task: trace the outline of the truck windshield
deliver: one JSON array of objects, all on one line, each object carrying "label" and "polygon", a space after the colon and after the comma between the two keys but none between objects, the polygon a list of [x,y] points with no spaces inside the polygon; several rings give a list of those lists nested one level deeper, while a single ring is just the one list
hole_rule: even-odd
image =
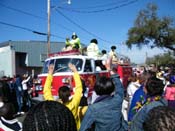
[{"label": "truck windshield", "polygon": [[60,59],[55,59],[49,60],[44,63],[44,66],[43,73],[47,73],[48,71],[48,65],[53,64],[55,65],[54,73],[59,72],[68,72],[70,71],[68,65],[68,63],[71,63],[75,65],[77,69],[77,71],[81,71],[82,69],[83,61],[82,59],[74,58],[58,58]]}]

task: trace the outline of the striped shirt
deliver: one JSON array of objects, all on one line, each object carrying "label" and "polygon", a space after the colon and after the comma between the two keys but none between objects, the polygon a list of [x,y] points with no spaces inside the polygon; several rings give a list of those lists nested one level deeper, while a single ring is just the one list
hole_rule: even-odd
[{"label": "striped shirt", "polygon": [[22,124],[16,119],[8,120],[4,119],[6,118],[0,117],[0,131],[22,131]]}]

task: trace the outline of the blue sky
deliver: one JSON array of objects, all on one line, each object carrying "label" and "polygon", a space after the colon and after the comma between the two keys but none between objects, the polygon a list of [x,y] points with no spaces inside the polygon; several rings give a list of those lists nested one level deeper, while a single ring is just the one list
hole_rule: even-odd
[{"label": "blue sky", "polygon": [[[175,4],[175,0],[71,0],[71,4],[67,4],[67,0],[51,0],[51,33],[57,37],[51,37],[51,41],[57,41],[61,42],[65,41],[65,37],[71,37],[72,33],[76,32],[79,37],[84,44],[88,45],[90,40],[94,38],[98,40],[100,49],[106,49],[108,52],[113,44],[117,46],[117,52],[130,57],[131,61],[137,63],[141,63],[145,62],[146,52],[149,57],[159,53],[163,53],[165,50],[156,49],[152,49],[145,47],[141,49],[134,47],[130,50],[123,44],[127,39],[127,35],[128,29],[132,27],[134,22],[140,10],[145,8],[148,3],[153,3],[157,4],[158,8],[158,16],[170,16],[175,17],[175,11],[174,13]],[[2,24],[0,24],[0,42],[11,40],[38,40],[47,41],[47,36],[42,36],[32,33],[32,31],[37,31],[47,33],[47,0],[0,0],[0,22],[8,23],[13,25],[27,28],[29,31],[18,28],[16,28]]]}]

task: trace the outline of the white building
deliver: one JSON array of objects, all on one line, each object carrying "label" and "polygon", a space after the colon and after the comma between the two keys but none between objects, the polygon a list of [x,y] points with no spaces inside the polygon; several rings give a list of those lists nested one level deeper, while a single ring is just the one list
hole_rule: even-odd
[{"label": "white building", "polygon": [[[42,68],[43,62],[47,56],[47,42],[43,41],[9,41],[1,43],[0,44],[0,76],[8,76],[12,77],[14,75],[19,74],[21,75],[27,73],[32,74],[37,74],[41,72],[42,70]],[[58,52],[65,46],[65,43],[63,42],[51,42],[51,53]]]}]

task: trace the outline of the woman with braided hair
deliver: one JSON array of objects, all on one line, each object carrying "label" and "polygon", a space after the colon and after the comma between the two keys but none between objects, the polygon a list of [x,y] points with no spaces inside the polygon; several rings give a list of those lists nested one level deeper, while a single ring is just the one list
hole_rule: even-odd
[{"label": "woman with braided hair", "polygon": [[175,114],[175,110],[173,108],[166,106],[159,106],[157,107],[156,107],[152,109],[148,112],[148,116],[143,124],[143,127],[144,131],[175,131],[175,116],[174,118]]},{"label": "woman with braided hair", "polygon": [[38,104],[29,111],[23,123],[23,131],[77,131],[74,117],[71,112],[67,107],[62,104],[55,101],[43,101]]}]

